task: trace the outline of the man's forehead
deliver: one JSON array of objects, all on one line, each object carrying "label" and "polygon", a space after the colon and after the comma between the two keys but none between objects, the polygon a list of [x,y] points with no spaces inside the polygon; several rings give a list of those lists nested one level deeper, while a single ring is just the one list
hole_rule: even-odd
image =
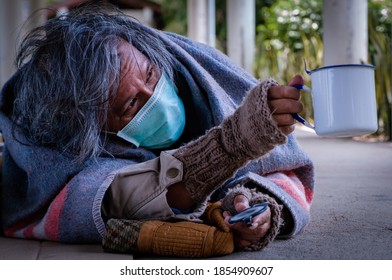
[{"label": "man's forehead", "polygon": [[122,57],[128,57],[133,58],[138,60],[141,59],[147,59],[147,57],[135,47],[130,43],[123,40],[121,40],[118,45],[117,50],[117,51],[121,58]]}]

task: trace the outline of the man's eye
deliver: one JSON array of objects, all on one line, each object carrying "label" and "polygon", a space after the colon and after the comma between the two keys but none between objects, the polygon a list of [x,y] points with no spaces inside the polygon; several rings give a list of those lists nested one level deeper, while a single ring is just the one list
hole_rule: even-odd
[{"label": "man's eye", "polygon": [[129,107],[132,107],[136,104],[137,98],[133,98],[129,104]]},{"label": "man's eye", "polygon": [[135,115],[137,111],[137,105],[136,107],[137,99],[138,98],[132,98],[128,105],[128,106],[124,112],[123,111],[122,117],[130,117]]},{"label": "man's eye", "polygon": [[147,75],[146,78],[146,82],[148,82],[151,78],[153,74],[153,68],[151,65],[148,69]]}]

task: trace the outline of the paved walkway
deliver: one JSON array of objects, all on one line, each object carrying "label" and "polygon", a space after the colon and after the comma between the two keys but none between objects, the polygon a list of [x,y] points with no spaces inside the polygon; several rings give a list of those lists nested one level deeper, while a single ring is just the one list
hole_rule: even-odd
[{"label": "paved walkway", "polygon": [[[297,130],[296,134],[300,143],[313,159],[315,163],[317,176],[315,196],[312,211],[312,221],[302,234],[290,240],[277,240],[262,252],[236,253],[218,259],[366,259],[392,259],[392,143],[376,143],[360,142],[347,139],[330,139],[318,137],[311,133]],[[99,245],[67,245],[50,242],[45,242],[0,238],[0,259],[132,259],[132,255],[110,254],[105,254]]]},{"label": "paved walkway", "polygon": [[314,161],[316,168],[316,185],[315,196],[311,211],[312,215],[312,221],[302,234],[290,240],[277,240],[263,251],[250,253],[238,253],[224,258],[231,259],[331,259],[355,259],[387,259],[392,260],[392,143],[376,143],[360,142],[349,139],[329,139],[319,137],[311,133],[297,130],[297,136],[301,145]]}]

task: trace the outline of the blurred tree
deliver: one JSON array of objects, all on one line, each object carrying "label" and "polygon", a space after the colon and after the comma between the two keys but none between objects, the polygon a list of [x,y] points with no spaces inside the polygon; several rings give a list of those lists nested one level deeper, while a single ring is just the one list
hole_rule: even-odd
[{"label": "blurred tree", "polygon": [[390,141],[392,141],[392,54],[392,0],[381,0],[377,1],[369,1],[369,14],[368,18],[369,26],[369,62],[376,66],[375,74],[378,111],[379,121],[379,134],[383,135]]},{"label": "blurred tree", "polygon": [[[280,83],[287,83],[296,73],[304,74],[304,60],[305,58],[308,68],[313,69],[322,66],[323,45],[322,42],[322,0],[297,0],[295,1],[256,1],[257,5],[256,49],[255,66],[255,75],[260,78],[273,77]],[[310,119],[313,114],[311,103],[311,95],[306,93],[301,97],[306,106],[302,116]],[[307,83],[309,83],[309,76],[303,75]]]},{"label": "blurred tree", "polygon": [[174,1],[166,0],[155,0],[155,2],[161,5],[162,9],[162,13],[164,24],[164,30],[186,36],[187,34],[187,0],[172,0]]}]

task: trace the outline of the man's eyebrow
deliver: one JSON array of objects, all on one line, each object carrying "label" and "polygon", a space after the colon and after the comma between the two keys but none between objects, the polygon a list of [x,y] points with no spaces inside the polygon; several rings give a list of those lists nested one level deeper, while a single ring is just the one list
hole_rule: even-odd
[{"label": "man's eyebrow", "polygon": [[154,64],[148,59],[147,58],[146,67],[146,74],[149,74],[147,73],[151,70],[150,69],[154,70],[153,68]]},{"label": "man's eyebrow", "polygon": [[[140,65],[138,60],[133,49],[132,50],[133,62],[134,62],[131,68],[135,68],[135,64],[139,71],[140,75],[143,75],[142,69],[144,65],[146,65],[145,67],[146,71],[145,72],[149,71],[147,69],[151,66],[148,66],[152,63],[147,59],[141,64],[143,64],[142,66]],[[137,94],[132,94],[132,96],[130,96],[127,98],[122,102],[120,114],[121,116],[125,114],[126,113],[130,103],[135,98]]]},{"label": "man's eyebrow", "polygon": [[130,49],[132,50],[131,51],[136,65],[138,69],[140,74],[142,74],[142,72],[141,68],[139,64],[139,62],[136,56],[133,48],[136,48],[134,47]]}]

